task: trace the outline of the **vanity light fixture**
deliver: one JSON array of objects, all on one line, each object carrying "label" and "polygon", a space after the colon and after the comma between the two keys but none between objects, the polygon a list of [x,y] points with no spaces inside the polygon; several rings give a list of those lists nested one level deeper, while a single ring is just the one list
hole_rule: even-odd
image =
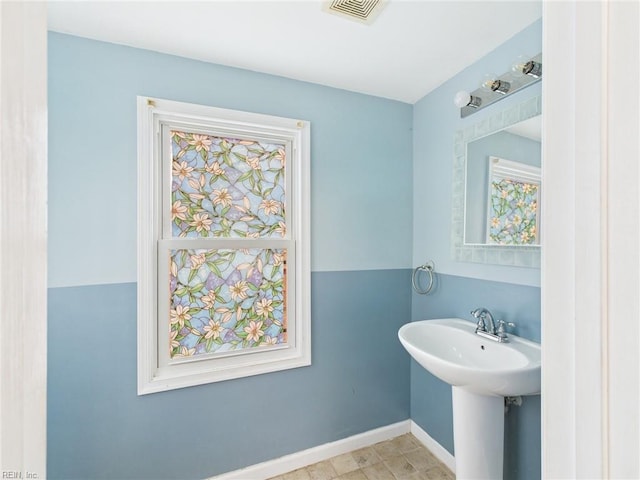
[{"label": "vanity light fixture", "polygon": [[541,80],[542,74],[542,53],[535,56],[520,55],[511,66],[509,71],[501,75],[491,74],[485,75],[480,87],[472,92],[460,91],[454,96],[454,103],[460,110],[461,119],[484,108],[499,100]]}]

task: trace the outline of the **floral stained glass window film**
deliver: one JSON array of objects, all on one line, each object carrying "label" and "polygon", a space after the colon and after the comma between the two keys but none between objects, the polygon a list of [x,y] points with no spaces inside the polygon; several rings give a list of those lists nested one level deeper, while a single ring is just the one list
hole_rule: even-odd
[{"label": "floral stained glass window film", "polygon": [[285,176],[286,150],[283,145],[247,139],[240,139],[172,130],[170,134],[171,150],[171,234],[175,237],[198,238],[214,237],[233,238],[280,238],[286,236],[286,219]]},{"label": "floral stained glass window film", "polygon": [[209,354],[231,352],[287,344],[286,289],[286,249],[245,249],[175,249],[170,251],[170,357],[174,359]]},{"label": "floral stained glass window film", "polygon": [[138,97],[138,308],[138,391],[140,395],[261,374],[310,365],[310,123],[302,120],[145,97]]},{"label": "floral stained glass window film", "polygon": [[505,245],[530,245],[537,244],[538,226],[538,206],[539,188],[538,184],[529,183],[506,179],[491,181],[489,223],[489,235],[491,243]]}]

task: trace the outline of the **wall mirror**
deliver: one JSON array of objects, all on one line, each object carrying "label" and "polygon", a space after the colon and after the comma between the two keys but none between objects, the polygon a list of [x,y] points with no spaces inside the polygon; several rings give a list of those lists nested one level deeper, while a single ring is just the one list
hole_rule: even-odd
[{"label": "wall mirror", "polygon": [[544,225],[540,210],[541,174],[541,97],[537,96],[511,107],[456,133],[454,139],[454,155],[452,213],[452,256],[459,261],[531,267],[540,267],[540,232]]}]

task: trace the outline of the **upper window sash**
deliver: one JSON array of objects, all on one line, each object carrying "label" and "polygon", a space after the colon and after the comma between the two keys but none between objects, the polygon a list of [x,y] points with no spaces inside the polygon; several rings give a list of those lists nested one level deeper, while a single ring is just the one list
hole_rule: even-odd
[{"label": "upper window sash", "polygon": [[[163,150],[163,218],[162,238],[205,238],[209,239],[232,238],[286,238],[295,239],[294,215],[289,215],[294,207],[290,199],[293,190],[290,171],[295,170],[295,165],[285,165],[293,159],[292,139],[278,140],[246,135],[242,131],[224,132],[214,129],[192,128],[161,122],[159,132]],[[171,214],[173,204],[178,205],[179,215],[185,216],[186,205],[193,204],[193,199],[184,197],[184,190],[191,191],[190,195],[198,195],[200,190],[207,190],[209,180],[219,184],[234,183],[230,188],[213,189],[217,196],[200,200],[209,207],[205,210],[208,215],[205,226],[194,231],[195,227],[182,221],[174,222]],[[238,199],[232,197],[244,194],[244,205],[246,218],[242,217],[232,226],[225,228],[210,219],[217,217],[215,211],[230,204],[231,214],[238,214]],[[250,201],[261,195],[245,188],[244,182],[237,183],[244,178],[249,181],[254,189],[268,187],[269,193],[259,206]],[[266,213],[261,218],[267,218],[271,223],[265,232],[250,229],[251,218],[260,223],[260,210]],[[175,183],[181,198],[172,198]],[[238,160],[243,157],[249,158],[244,163]],[[258,161],[257,153],[266,158]],[[227,178],[232,173],[238,178]],[[235,188],[240,183],[242,191]],[[244,229],[237,231],[238,225]],[[191,167],[195,163],[197,168]]]}]

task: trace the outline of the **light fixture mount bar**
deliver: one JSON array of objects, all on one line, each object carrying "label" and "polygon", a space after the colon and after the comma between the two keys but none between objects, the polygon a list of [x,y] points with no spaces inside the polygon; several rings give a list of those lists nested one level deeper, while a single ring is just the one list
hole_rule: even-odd
[{"label": "light fixture mount bar", "polygon": [[507,97],[516,92],[541,80],[542,76],[542,54],[540,53],[532,58],[522,66],[522,74],[515,76],[511,70],[499,76],[495,81],[497,86],[506,84],[507,91],[503,88],[497,88],[494,90],[483,88],[479,88],[470,93],[471,97],[479,99],[479,105],[468,105],[460,108],[460,117],[464,118],[498,101]]}]

